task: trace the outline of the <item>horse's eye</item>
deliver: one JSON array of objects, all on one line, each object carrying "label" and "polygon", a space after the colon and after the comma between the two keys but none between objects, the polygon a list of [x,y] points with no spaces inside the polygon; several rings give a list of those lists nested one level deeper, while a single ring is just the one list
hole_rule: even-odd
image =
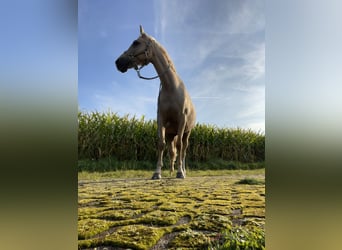
[{"label": "horse's eye", "polygon": [[135,40],[132,45],[133,46],[137,46],[141,43],[139,41]]}]

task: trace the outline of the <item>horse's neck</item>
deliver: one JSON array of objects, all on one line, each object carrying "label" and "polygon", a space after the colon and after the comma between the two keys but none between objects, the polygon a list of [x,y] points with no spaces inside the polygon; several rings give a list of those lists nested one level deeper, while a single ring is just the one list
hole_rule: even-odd
[{"label": "horse's neck", "polygon": [[175,86],[178,85],[178,84],[176,71],[170,57],[166,53],[165,49],[161,48],[161,46],[157,44],[155,44],[154,53],[154,57],[151,62],[154,66],[157,72],[160,77],[162,87],[167,88],[177,87]]}]

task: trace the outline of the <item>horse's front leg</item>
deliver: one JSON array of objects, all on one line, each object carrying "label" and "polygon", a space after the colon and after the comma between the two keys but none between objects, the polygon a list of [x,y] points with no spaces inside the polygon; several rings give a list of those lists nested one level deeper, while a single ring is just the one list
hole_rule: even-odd
[{"label": "horse's front leg", "polygon": [[163,154],[165,146],[165,127],[161,126],[158,126],[158,158],[156,170],[152,177],[153,180],[157,179],[161,179],[161,169],[163,165]]}]

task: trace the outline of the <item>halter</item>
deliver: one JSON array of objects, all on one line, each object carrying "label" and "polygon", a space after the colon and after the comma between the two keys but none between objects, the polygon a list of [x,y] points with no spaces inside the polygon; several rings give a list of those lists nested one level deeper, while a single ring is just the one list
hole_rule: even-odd
[{"label": "halter", "polygon": [[170,68],[170,64],[169,62],[168,66],[162,74],[154,76],[155,77],[147,77],[141,76],[140,71],[145,65],[143,65],[139,68],[135,68],[135,69],[137,72],[138,77],[145,80],[151,80],[159,78],[167,72]]},{"label": "halter", "polygon": [[145,54],[145,62],[142,66],[138,67],[138,65],[135,65],[134,69],[135,69],[139,78],[146,80],[151,80],[159,78],[167,72],[170,68],[170,61],[167,67],[162,74],[154,76],[155,77],[147,77],[141,76],[140,71],[142,68],[148,64],[148,49],[151,45],[151,41],[149,41],[146,45],[146,47],[144,51],[139,53],[135,55],[129,55],[129,57],[133,57],[134,58],[142,54]]}]

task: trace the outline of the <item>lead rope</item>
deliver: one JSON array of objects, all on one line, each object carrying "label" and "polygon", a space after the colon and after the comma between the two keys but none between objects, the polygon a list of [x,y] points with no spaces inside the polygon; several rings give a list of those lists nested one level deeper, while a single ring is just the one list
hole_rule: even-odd
[{"label": "lead rope", "polygon": [[170,62],[168,66],[165,70],[161,75],[159,75],[152,77],[147,77],[141,76],[140,71],[145,65],[143,65],[139,68],[135,68],[135,69],[137,72],[138,77],[145,80],[151,80],[159,78],[167,72],[170,68]]}]

